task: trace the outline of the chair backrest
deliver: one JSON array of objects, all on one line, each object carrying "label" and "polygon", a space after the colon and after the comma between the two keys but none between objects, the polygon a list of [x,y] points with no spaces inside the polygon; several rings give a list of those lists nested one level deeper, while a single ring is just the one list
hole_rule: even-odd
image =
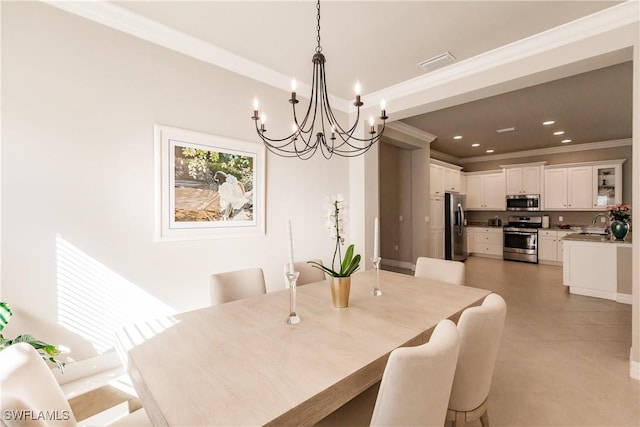
[{"label": "chair backrest", "polygon": [[433,258],[419,257],[416,263],[415,277],[425,278],[456,285],[465,285],[465,267],[464,263],[457,261],[445,260]]},{"label": "chair backrest", "polygon": [[212,274],[210,280],[211,304],[216,305],[240,299],[248,298],[254,296],[267,293],[263,271],[261,268],[254,268],[221,273]]},{"label": "chair backrest", "polygon": [[[50,369],[35,349],[27,343],[18,343],[0,351],[0,382],[2,386],[2,392],[0,398],[3,425],[12,426],[72,426],[77,424],[70,406]],[[40,414],[47,416],[46,420],[38,419]]]},{"label": "chair backrest", "polygon": [[458,353],[459,343],[458,332],[454,323],[446,319],[439,322],[432,334],[428,343],[415,347],[405,347],[396,349],[391,353],[383,375],[371,422],[372,426],[390,425],[419,426],[444,426],[445,419]]},{"label": "chair backrest", "polygon": [[503,298],[497,294],[491,294],[486,297],[481,306],[473,307],[464,310],[458,322],[458,330],[460,334],[460,349],[454,381],[449,404],[449,408],[457,411],[469,411],[480,406],[488,396],[493,372],[506,317],[506,304]]},{"label": "chair backrest", "polygon": [[[300,273],[296,283],[297,286],[315,282],[322,281],[326,279],[324,272],[318,268],[314,267],[306,261],[301,261],[297,262],[294,262],[294,270]],[[288,270],[288,264],[285,264],[283,271],[285,275],[285,287],[289,287],[289,283],[286,278],[286,274]],[[308,261],[313,261],[322,264],[322,259],[312,259]]]}]

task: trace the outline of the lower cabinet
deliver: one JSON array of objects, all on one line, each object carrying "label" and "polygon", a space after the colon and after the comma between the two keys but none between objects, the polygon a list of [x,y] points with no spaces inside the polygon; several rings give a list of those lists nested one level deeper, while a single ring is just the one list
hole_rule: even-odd
[{"label": "lower cabinet", "polygon": [[538,257],[539,261],[555,264],[561,264],[563,261],[563,238],[569,234],[574,233],[574,231],[541,230],[538,230]]},{"label": "lower cabinet", "polygon": [[429,257],[433,258],[444,259],[444,230],[429,230]]},{"label": "lower cabinet", "polygon": [[468,227],[468,236],[472,234],[472,236],[468,238],[468,252],[477,255],[483,255],[493,257],[498,257],[502,258],[503,250],[503,235],[502,228],[480,227]]}]

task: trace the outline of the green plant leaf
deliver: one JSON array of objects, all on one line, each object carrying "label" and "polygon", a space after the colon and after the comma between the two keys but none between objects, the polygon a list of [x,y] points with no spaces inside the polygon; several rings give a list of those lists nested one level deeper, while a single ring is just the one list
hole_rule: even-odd
[{"label": "green plant leaf", "polygon": [[8,323],[13,314],[9,306],[4,302],[0,302],[0,333]]},{"label": "green plant leaf", "polygon": [[352,244],[350,245],[349,245],[345,253],[342,264],[341,265],[340,272],[340,276],[342,277],[346,277],[345,273],[352,260],[354,251],[354,245]]},{"label": "green plant leaf", "polygon": [[312,261],[307,261],[307,263],[311,264],[313,268],[314,267],[322,270],[329,275],[333,277],[340,277],[338,273],[331,269],[319,263]]},{"label": "green plant leaf", "polygon": [[352,261],[345,272],[345,276],[351,276],[354,272],[358,270],[361,259],[361,255],[357,254],[352,260]]}]

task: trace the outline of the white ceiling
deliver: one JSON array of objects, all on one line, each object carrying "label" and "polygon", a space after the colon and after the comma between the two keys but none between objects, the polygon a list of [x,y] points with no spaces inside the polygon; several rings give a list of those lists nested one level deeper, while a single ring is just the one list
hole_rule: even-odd
[{"label": "white ceiling", "polygon": [[[365,102],[367,93],[377,92],[426,73],[416,63],[447,51],[461,61],[616,5],[619,1],[325,1],[321,5],[321,33],[323,52],[327,59],[328,88],[332,94],[345,99],[352,99],[355,80],[361,81]],[[539,125],[541,117],[554,119],[575,143],[630,137],[631,105],[630,66],[620,66],[591,75],[562,80],[511,95],[506,94],[402,121],[438,136],[433,148],[462,158],[480,154],[468,147],[472,141],[480,141],[482,149],[493,148],[499,153],[557,145],[557,137],[548,138]],[[118,1],[110,2],[129,11],[199,39],[283,74],[293,76],[302,83],[310,83],[313,56],[316,44],[316,9],[313,0],[292,1]],[[517,126],[518,132],[495,137],[495,128]],[[451,143],[452,134],[464,134],[463,143]],[[388,113],[393,120],[393,110],[390,104]]]}]

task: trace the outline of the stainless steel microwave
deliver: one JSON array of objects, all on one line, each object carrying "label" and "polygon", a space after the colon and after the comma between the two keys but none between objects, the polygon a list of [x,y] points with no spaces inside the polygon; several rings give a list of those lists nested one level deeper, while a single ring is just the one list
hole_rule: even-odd
[{"label": "stainless steel microwave", "polygon": [[506,211],[540,211],[541,207],[540,194],[530,194],[528,195],[506,195]]}]

